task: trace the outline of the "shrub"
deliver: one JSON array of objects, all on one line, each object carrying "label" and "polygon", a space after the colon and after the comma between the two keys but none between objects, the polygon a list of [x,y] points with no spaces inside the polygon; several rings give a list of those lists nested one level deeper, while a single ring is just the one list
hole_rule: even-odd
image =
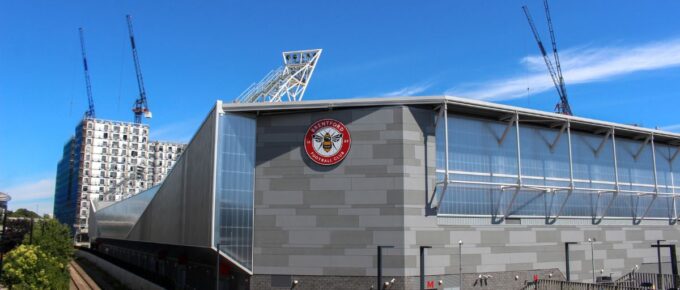
[{"label": "shrub", "polygon": [[73,249],[68,227],[53,219],[47,219],[34,223],[32,233],[27,233],[24,237],[22,245],[9,252],[4,259],[2,282],[7,286],[11,286],[21,289],[69,289],[69,277],[68,264],[72,257]]},{"label": "shrub", "polygon": [[[41,250],[48,254],[49,256],[57,258],[60,263],[67,263],[71,260],[73,252],[73,242],[69,230],[67,226],[59,223],[56,219],[46,219],[34,224],[33,232],[32,243],[39,246]],[[24,239],[23,244],[28,244],[31,239],[28,233]]]},{"label": "shrub", "polygon": [[67,264],[60,262],[58,258],[50,256],[37,245],[21,245],[16,248],[7,254],[3,267],[3,273],[2,280],[5,285],[14,287],[17,289],[68,289],[69,285],[69,277]]}]

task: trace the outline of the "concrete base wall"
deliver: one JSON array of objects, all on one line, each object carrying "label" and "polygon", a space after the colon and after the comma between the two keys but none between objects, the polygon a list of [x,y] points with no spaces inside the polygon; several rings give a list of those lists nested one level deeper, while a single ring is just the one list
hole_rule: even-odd
[{"label": "concrete base wall", "polygon": [[144,279],[99,257],[83,251],[76,251],[75,256],[89,261],[120,282],[130,289],[147,290],[162,290],[163,288]]}]

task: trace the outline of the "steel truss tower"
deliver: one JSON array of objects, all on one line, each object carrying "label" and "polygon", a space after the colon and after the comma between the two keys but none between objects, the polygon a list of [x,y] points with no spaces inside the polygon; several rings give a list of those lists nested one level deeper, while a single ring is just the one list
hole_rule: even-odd
[{"label": "steel truss tower", "polygon": [[311,78],[322,51],[321,49],[315,49],[311,50],[307,50],[283,52],[283,56],[284,66],[274,70],[269,73],[259,82],[253,84],[246,89],[234,102],[239,103],[271,102],[294,101],[301,101]]}]

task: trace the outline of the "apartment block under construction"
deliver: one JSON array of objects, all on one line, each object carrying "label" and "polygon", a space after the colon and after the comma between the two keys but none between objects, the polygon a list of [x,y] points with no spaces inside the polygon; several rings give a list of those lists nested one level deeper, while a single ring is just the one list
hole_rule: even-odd
[{"label": "apartment block under construction", "polygon": [[85,118],[77,125],[74,137],[70,138],[64,148],[64,154],[58,166],[57,179],[55,194],[55,215],[62,223],[73,224],[77,239],[86,239],[90,200],[118,201],[134,195],[162,181],[183,151],[185,144],[149,140],[149,126],[145,124],[122,122],[91,118]]}]

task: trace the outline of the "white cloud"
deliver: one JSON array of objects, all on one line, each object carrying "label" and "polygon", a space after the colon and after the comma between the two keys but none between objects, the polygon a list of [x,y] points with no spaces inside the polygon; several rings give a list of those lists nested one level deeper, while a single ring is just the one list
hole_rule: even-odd
[{"label": "white cloud", "polygon": [[46,214],[53,215],[53,211],[54,205],[53,199],[48,199],[46,200],[41,200],[26,202],[10,202],[8,205],[9,210],[15,211],[20,208],[24,208],[35,212],[42,216],[42,215]]},{"label": "white cloud", "polygon": [[40,214],[52,214],[54,193],[55,189],[55,182],[54,178],[46,178],[27,182],[4,189],[0,190],[10,195],[12,199],[8,204],[9,208],[13,210],[20,208],[26,208],[34,211],[38,209]]},{"label": "white cloud", "polygon": [[680,124],[675,124],[673,125],[669,125],[658,128],[661,130],[668,131],[674,131],[672,132],[680,131]]},{"label": "white cloud", "polygon": [[186,121],[172,123],[160,126],[157,128],[150,128],[150,136],[151,140],[169,141],[178,142],[188,142],[195,133],[199,128],[200,124],[197,119],[184,120]]},{"label": "white cloud", "polygon": [[27,201],[39,199],[49,198],[54,196],[55,184],[55,180],[52,178],[46,178],[35,181],[32,181],[21,184],[2,190],[8,194],[13,198],[11,202],[22,201]]},{"label": "white cloud", "polygon": [[397,90],[378,94],[378,96],[388,97],[405,96],[412,96],[421,93],[426,90],[432,86],[432,83],[428,82],[429,83],[425,83],[417,84],[401,88]]},{"label": "white cloud", "polygon": [[[595,48],[591,47],[583,47],[566,50],[560,56],[564,76],[567,87],[571,85],[602,81],[632,73],[680,66],[680,38],[635,46],[612,46]],[[494,80],[483,83],[462,85],[461,88],[448,89],[447,94],[485,100],[506,100],[527,97],[527,86],[533,94],[555,89],[541,55],[523,57],[520,62],[530,72],[524,75]]]}]

